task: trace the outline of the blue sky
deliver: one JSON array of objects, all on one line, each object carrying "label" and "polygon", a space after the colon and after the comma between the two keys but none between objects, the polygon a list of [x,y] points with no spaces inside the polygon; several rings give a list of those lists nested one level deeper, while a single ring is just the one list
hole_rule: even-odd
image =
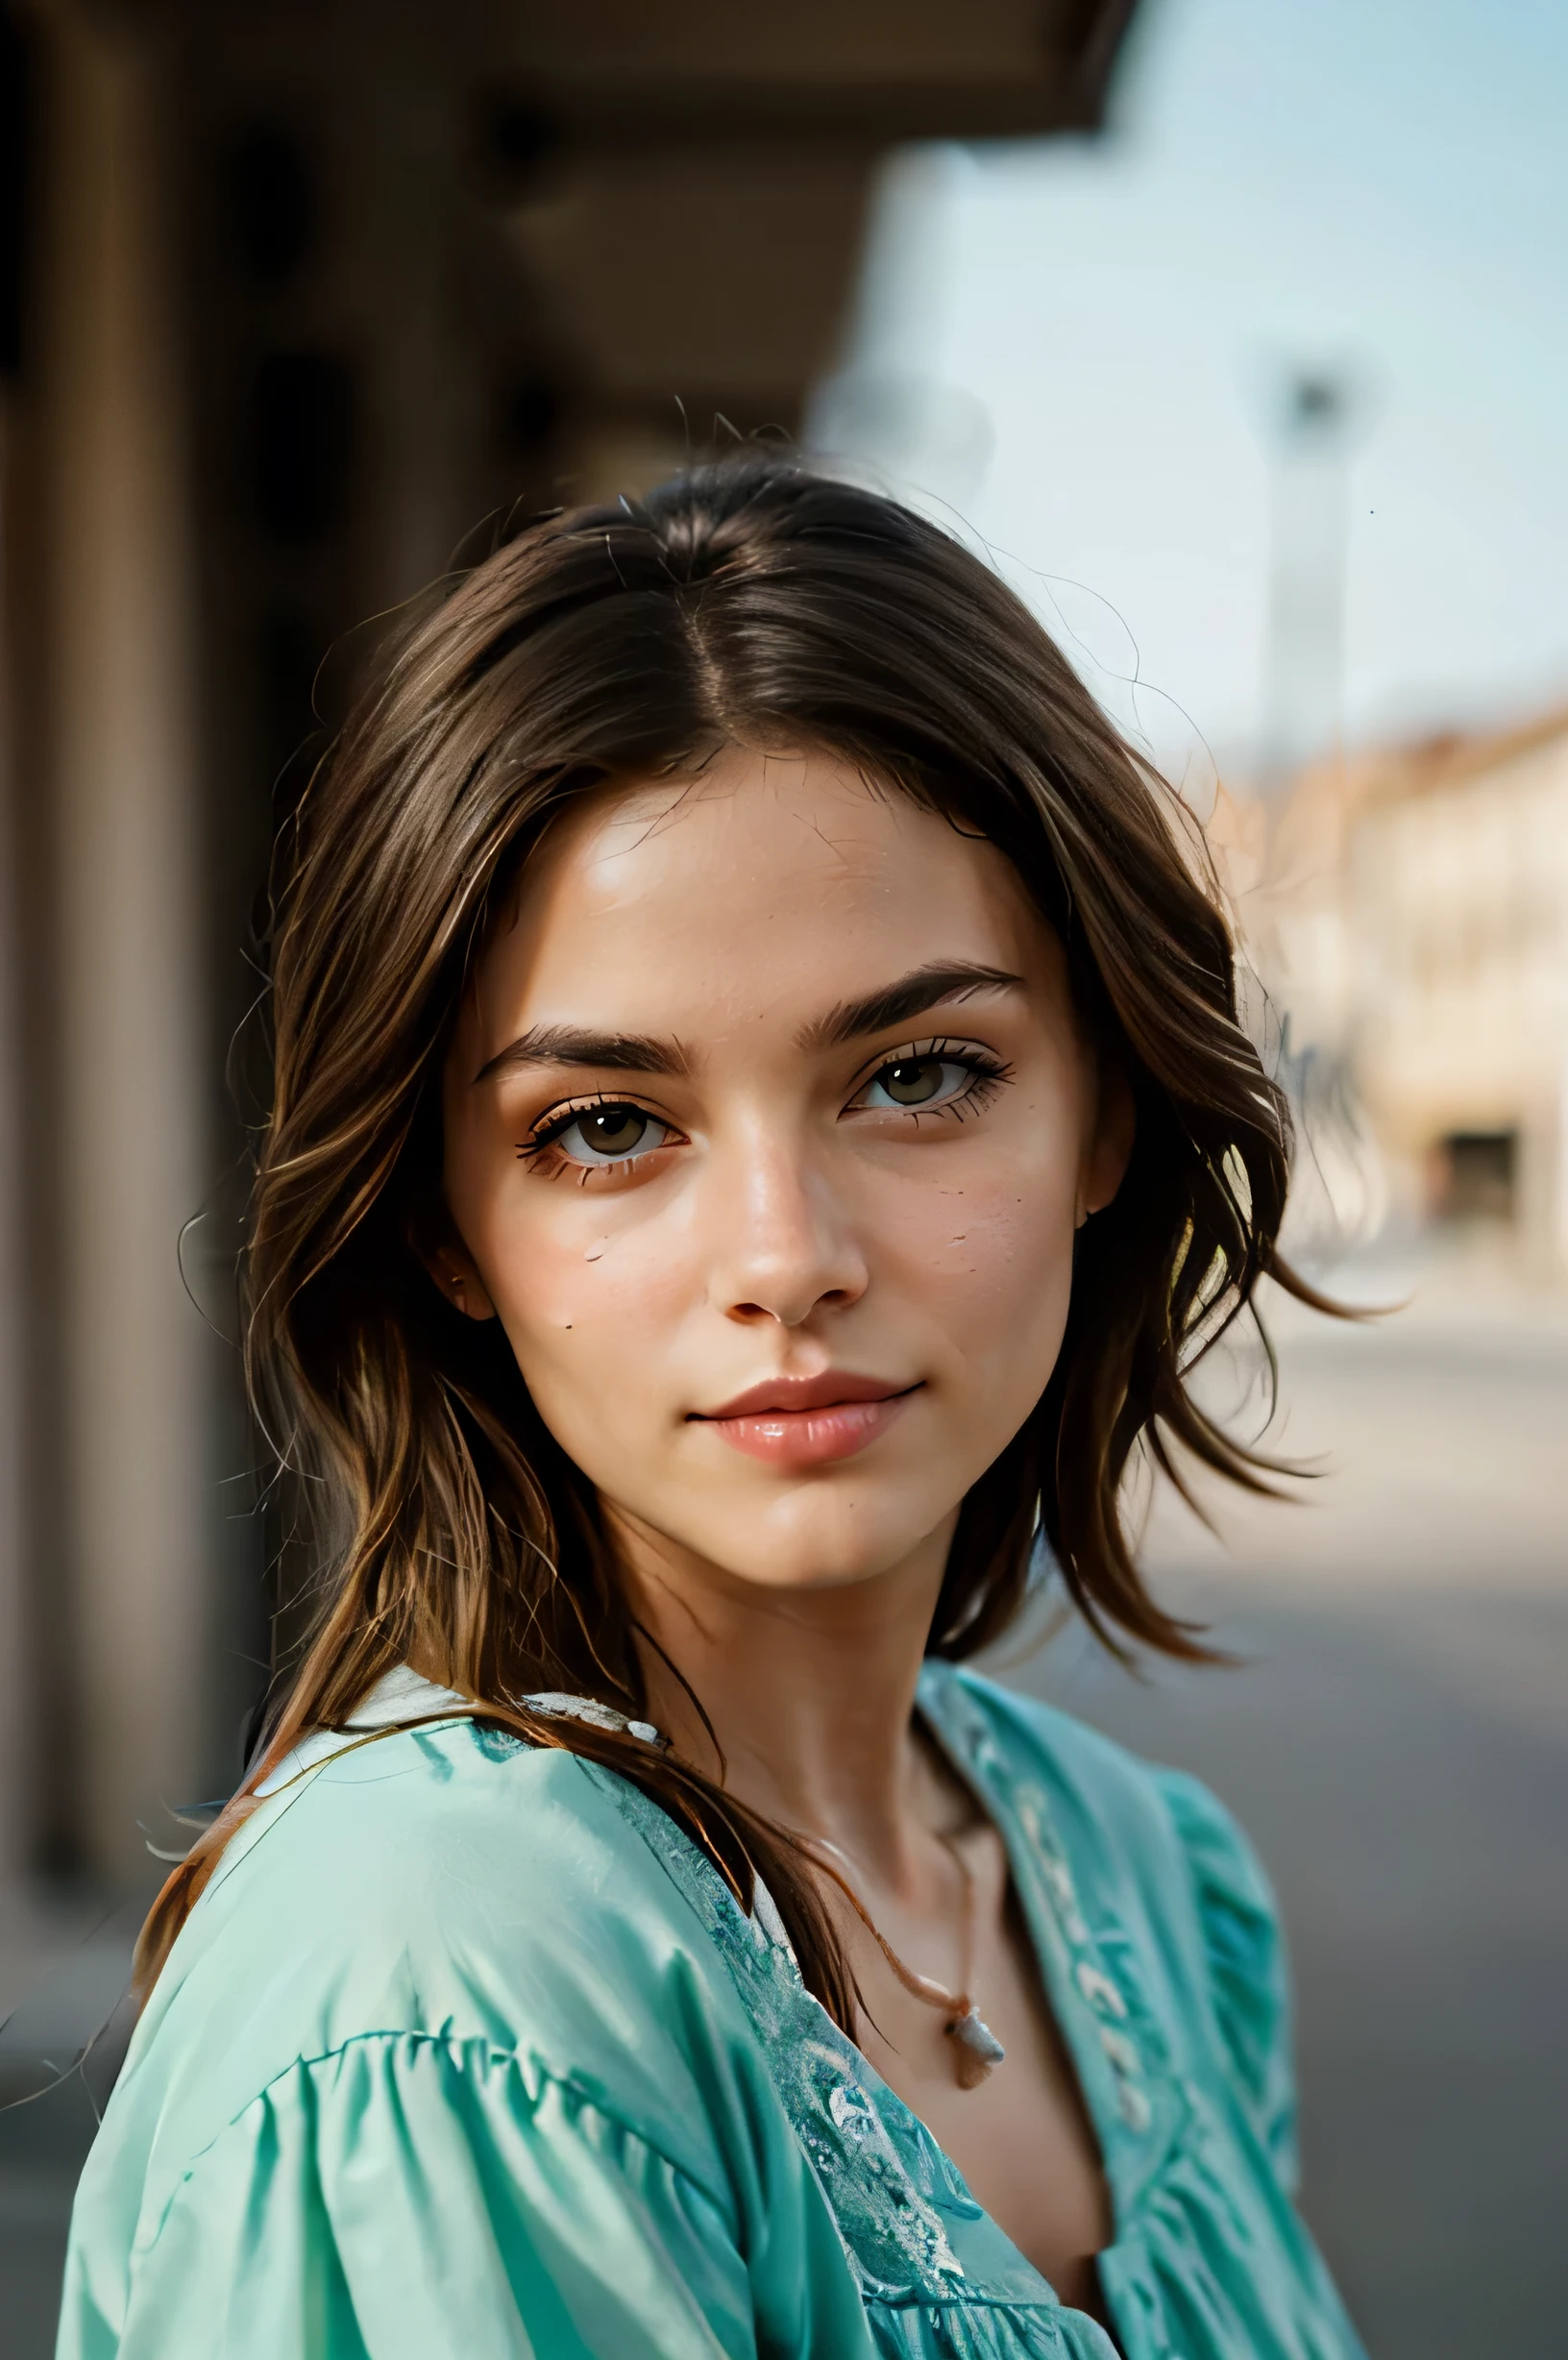
[{"label": "blue sky", "polygon": [[[889,167],[873,227],[851,364],[923,388],[922,425],[879,450],[890,474],[945,496],[1110,676],[1136,670],[1230,760],[1244,756],[1260,722],[1268,555],[1267,393],[1284,364],[1343,362],[1365,390],[1365,414],[1351,473],[1344,715],[1351,741],[1449,724],[1508,719],[1568,697],[1568,6],[1514,0],[1143,0],[1102,139],[911,152]],[[829,413],[828,438],[852,443],[855,432]]]}]

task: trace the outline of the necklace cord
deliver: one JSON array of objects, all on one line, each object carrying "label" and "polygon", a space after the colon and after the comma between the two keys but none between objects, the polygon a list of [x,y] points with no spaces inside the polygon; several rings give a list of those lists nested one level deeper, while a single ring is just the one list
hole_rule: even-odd
[{"label": "necklace cord", "polygon": [[[957,1993],[908,1967],[886,1939],[849,1881],[827,1859],[818,1863],[843,1892],[906,1990],[917,1999],[957,2020],[968,2014],[974,2004],[968,1990],[972,1964],[974,1923],[974,1881],[969,1866],[948,1837],[937,1837],[959,1868],[964,1893],[960,1961],[963,1988]],[[823,1837],[803,1839],[812,1847],[837,1852],[839,1848]]]},{"label": "necklace cord", "polygon": [[961,1973],[965,1988],[956,1994],[909,1968],[882,1934],[850,1881],[820,1854],[840,1851],[828,1838],[797,1838],[845,1895],[905,1989],[916,1999],[943,2012],[944,2030],[952,2039],[954,2072],[962,2089],[975,2089],[1005,2057],[1005,2048],[980,2015],[968,1989],[974,1957],[975,1890],[973,1872],[954,1840],[938,1832],[937,1838],[958,1868],[963,1885]]}]

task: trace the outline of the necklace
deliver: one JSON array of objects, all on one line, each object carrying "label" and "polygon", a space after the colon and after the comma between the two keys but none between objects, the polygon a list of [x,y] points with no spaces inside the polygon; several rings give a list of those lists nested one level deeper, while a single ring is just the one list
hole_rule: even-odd
[{"label": "necklace", "polygon": [[[881,1933],[850,1881],[828,1862],[822,1863],[850,1904],[905,1989],[916,1999],[944,2013],[943,2030],[952,2041],[955,2077],[961,2088],[976,2088],[1005,2057],[1005,2049],[983,2019],[968,1989],[973,1960],[975,1905],[973,1872],[953,1840],[939,1833],[937,1838],[958,1868],[963,1889],[961,1976],[964,1988],[955,1993],[908,1967]],[[825,1838],[816,1837],[814,1847],[832,1852],[848,1866],[845,1856]]]},{"label": "necklace", "polygon": [[[958,1868],[963,1889],[962,1927],[962,1990],[956,1994],[909,1968],[881,1934],[849,1880],[826,1860],[821,1863],[845,1894],[905,1989],[915,1998],[945,2014],[944,2032],[953,2040],[955,2076],[962,2089],[976,2088],[1006,2056],[1003,2046],[983,2019],[968,1989],[972,1970],[975,1906],[973,1874],[957,1844],[938,1831],[937,1838]],[[516,1700],[542,1716],[574,1718],[606,1729],[621,1731],[654,1746],[667,1750],[671,1741],[646,1721],[632,1720],[592,1698],[546,1691]],[[847,1856],[825,1837],[811,1838],[814,1848],[833,1853],[849,1867]]]}]

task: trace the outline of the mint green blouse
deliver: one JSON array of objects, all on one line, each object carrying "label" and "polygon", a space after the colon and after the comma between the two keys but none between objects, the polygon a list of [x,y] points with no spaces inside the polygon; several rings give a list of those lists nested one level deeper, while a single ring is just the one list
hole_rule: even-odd
[{"label": "mint green blouse", "polygon": [[[633,1785],[565,1752],[527,1748],[454,1714],[346,1751],[342,1733],[307,1739],[230,1849],[179,1940],[138,2026],[76,2199],[58,2355],[65,2360],[1112,2360],[1102,2329],[1066,2307],[975,2201],[935,2141],[806,1991],[771,1902],[747,1916],[700,1852]],[[1290,2198],[1294,2168],[1286,1985],[1275,1910],[1251,1853],[1218,1805],[1191,1780],[1143,1765],[1085,1727],[966,1674],[932,1664],[919,1688],[927,1723],[1002,1832],[1046,1988],[1100,2141],[1116,2226],[1100,2272],[1126,2360],[1359,2360],[1358,2340]],[[355,1726],[378,1725],[457,1701],[403,1672],[373,1692]]]}]

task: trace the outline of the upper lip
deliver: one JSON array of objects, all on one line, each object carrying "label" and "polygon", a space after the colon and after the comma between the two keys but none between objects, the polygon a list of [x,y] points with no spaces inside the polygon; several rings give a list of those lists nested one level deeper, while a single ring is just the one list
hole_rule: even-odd
[{"label": "upper lip", "polygon": [[914,1389],[914,1386],[831,1369],[812,1378],[772,1377],[756,1385],[716,1409],[691,1414],[702,1419],[718,1420],[770,1413],[805,1412],[843,1404],[886,1400]]}]

